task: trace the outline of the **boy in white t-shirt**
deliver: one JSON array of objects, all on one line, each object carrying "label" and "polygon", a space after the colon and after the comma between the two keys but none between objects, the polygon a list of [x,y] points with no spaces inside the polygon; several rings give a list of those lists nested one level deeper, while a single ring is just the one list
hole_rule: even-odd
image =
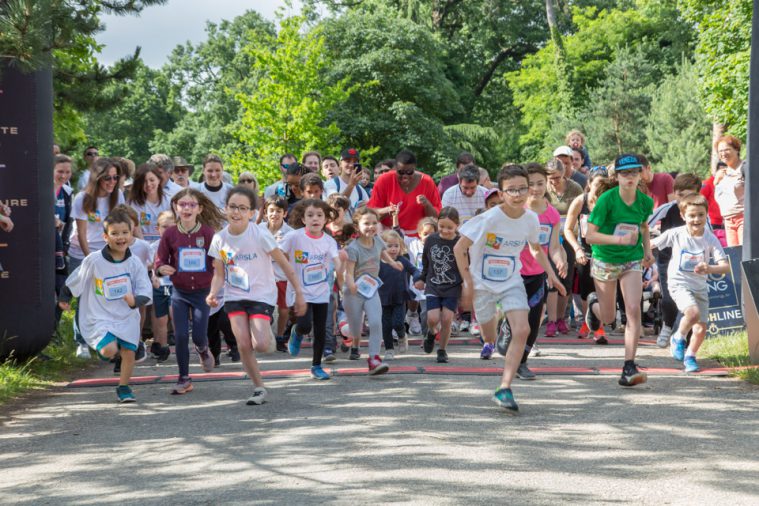
[{"label": "boy in white t-shirt", "polygon": [[518,413],[518,407],[510,387],[521,360],[529,331],[528,316],[529,307],[525,289],[520,272],[520,253],[527,246],[547,275],[549,286],[554,285],[560,293],[566,291],[555,274],[539,242],[539,222],[536,214],[524,208],[528,192],[528,172],[520,165],[505,165],[499,174],[498,183],[503,203],[473,218],[459,229],[461,236],[454,249],[457,265],[463,279],[461,306],[467,308],[473,303],[484,341],[492,345],[496,340],[498,319],[497,306],[499,302],[509,322],[512,334],[512,343],[507,352],[501,383],[493,397],[494,402],[512,414]]},{"label": "boy in white t-shirt", "polygon": [[[728,261],[720,242],[712,232],[706,229],[708,202],[701,194],[695,194],[680,200],[678,206],[686,225],[670,229],[651,241],[653,248],[672,247],[672,256],[667,268],[668,286],[669,292],[682,316],[678,329],[671,336],[671,354],[677,360],[683,362],[686,372],[697,372],[699,367],[696,361],[696,355],[705,337],[707,326],[709,304],[707,282],[707,276],[711,274],[727,274],[731,270]],[[686,335],[692,330],[690,345],[686,347]],[[710,260],[714,260],[717,265],[710,265]]]}]

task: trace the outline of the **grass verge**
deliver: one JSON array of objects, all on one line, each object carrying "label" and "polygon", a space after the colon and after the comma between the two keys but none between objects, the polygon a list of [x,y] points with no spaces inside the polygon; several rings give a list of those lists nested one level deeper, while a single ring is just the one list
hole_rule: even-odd
[{"label": "grass verge", "polygon": [[[700,352],[701,356],[719,361],[724,367],[733,368],[752,365],[749,356],[747,334],[744,332],[739,332],[713,338],[706,340],[702,346]],[[759,384],[759,368],[753,368],[749,369],[736,369],[731,372],[732,375],[740,378],[753,384]]]},{"label": "grass verge", "polygon": [[73,311],[68,311],[62,316],[58,337],[54,338],[43,353],[51,359],[42,361],[38,356],[20,364],[11,359],[0,365],[0,404],[34,390],[40,390],[51,386],[56,382],[66,379],[72,371],[82,368],[90,364],[92,360],[78,359],[75,355],[76,346],[73,339],[72,330]]}]

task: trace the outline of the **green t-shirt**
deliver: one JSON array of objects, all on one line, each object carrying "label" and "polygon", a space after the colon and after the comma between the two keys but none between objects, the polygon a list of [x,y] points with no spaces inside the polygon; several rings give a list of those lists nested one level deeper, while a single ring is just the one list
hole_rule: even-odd
[{"label": "green t-shirt", "polygon": [[644,194],[640,190],[636,190],[636,199],[629,207],[621,198],[619,188],[614,188],[602,194],[598,199],[589,217],[588,222],[598,226],[600,233],[610,235],[625,235],[633,227],[637,228],[639,235],[637,244],[633,246],[625,245],[592,245],[592,257],[606,263],[624,263],[642,260],[644,256],[640,225],[647,221],[653,210],[653,199]]}]

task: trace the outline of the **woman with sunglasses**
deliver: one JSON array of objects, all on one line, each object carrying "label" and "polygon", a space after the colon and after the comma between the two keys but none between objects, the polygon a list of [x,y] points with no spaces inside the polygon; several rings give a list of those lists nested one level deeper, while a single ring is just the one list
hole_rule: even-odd
[{"label": "woman with sunglasses", "polygon": [[[73,202],[71,215],[75,222],[75,226],[71,231],[69,251],[69,272],[73,272],[90,253],[98,251],[104,248],[106,244],[104,236],[103,222],[113,208],[124,203],[124,197],[119,189],[120,169],[110,158],[99,158],[93,165],[92,173],[84,190],[76,195]],[[86,343],[75,327],[75,335],[78,345],[77,356],[81,358],[89,358],[90,354]]]}]

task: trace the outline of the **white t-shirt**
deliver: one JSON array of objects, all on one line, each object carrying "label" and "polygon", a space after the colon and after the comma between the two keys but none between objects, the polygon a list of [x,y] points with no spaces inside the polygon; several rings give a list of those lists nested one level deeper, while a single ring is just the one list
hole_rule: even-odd
[{"label": "white t-shirt", "polygon": [[151,242],[160,239],[158,231],[158,216],[160,213],[171,209],[170,201],[171,199],[168,195],[164,194],[162,200],[157,203],[152,203],[146,200],[145,204],[141,205],[133,201],[128,202],[128,205],[137,212],[141,229],[145,240]]},{"label": "white t-shirt", "polygon": [[[101,197],[97,199],[96,208],[95,212],[91,213],[85,213],[83,209],[84,192],[80,192],[75,196],[72,206],[72,217],[76,220],[83,220],[87,222],[87,230],[86,234],[89,251],[92,252],[102,249],[105,245],[103,222],[110,212],[109,204],[110,196]],[[78,259],[83,259],[85,256],[79,243],[76,224],[71,229],[69,256]],[[122,193],[118,192],[118,199],[116,205],[123,204],[124,200]]]},{"label": "white t-shirt", "polygon": [[[160,239],[150,243],[150,255],[151,261],[150,266],[151,270],[155,264],[155,260],[160,242]],[[170,276],[158,276],[159,286],[163,287],[168,286],[173,286],[171,281]]]},{"label": "white t-shirt", "polygon": [[183,187],[177,184],[170,179],[169,179],[163,189],[163,194],[170,199],[178,192],[184,189]]},{"label": "white t-shirt", "polygon": [[[293,230],[285,221],[276,233],[272,234],[280,249],[283,240],[286,235]],[[282,269],[276,261],[272,260],[272,264],[274,271],[276,281],[286,281],[287,279]],[[259,223],[258,227],[263,229],[270,233],[266,222]]]},{"label": "white t-shirt", "polygon": [[[408,245],[408,250],[411,261],[417,269],[421,272],[423,265],[423,255],[424,243],[418,238],[414,238]],[[426,300],[426,296],[423,290],[417,290],[414,286],[414,280],[410,278],[410,287],[415,296],[415,301],[422,301]]]},{"label": "white t-shirt", "polygon": [[249,223],[246,230],[241,235],[231,235],[228,226],[214,235],[208,254],[213,258],[221,260],[225,269],[225,301],[238,301],[242,300],[263,302],[275,306],[277,298],[277,292],[270,254],[277,247],[277,243],[269,232]]},{"label": "white t-shirt", "polygon": [[702,292],[707,290],[707,276],[694,273],[695,266],[702,262],[709,264],[712,258],[717,262],[728,259],[719,241],[711,231],[705,228],[703,236],[699,237],[691,236],[688,231],[686,225],[666,230],[658,237],[651,240],[652,246],[660,249],[668,247],[672,247],[672,256],[667,268],[667,280],[668,286],[688,289]]},{"label": "white t-shirt", "polygon": [[151,245],[146,241],[138,238],[134,238],[134,242],[129,247],[129,248],[133,256],[137,257],[146,266],[149,271],[151,269],[154,262],[154,255],[151,255]]},{"label": "white t-shirt", "polygon": [[140,311],[130,308],[123,298],[128,293],[138,296],[144,296],[152,299],[152,287],[144,263],[134,255],[121,262],[115,263],[106,259],[101,251],[95,251],[86,257],[80,266],[67,278],[66,283],[73,295],[79,297],[79,328],[84,338],[91,347],[96,348],[101,339],[109,332],[123,340],[136,345],[140,338]]},{"label": "white t-shirt", "polygon": [[[369,195],[367,191],[358,185],[356,185],[353,189],[349,198],[350,202],[350,213],[354,210],[360,202],[369,200]],[[341,177],[339,190],[334,178],[327,180],[324,184],[324,190],[325,201],[332,193],[342,193],[348,185]]]},{"label": "white t-shirt", "polygon": [[485,208],[485,197],[487,190],[485,187],[478,185],[473,195],[470,197],[465,196],[461,191],[460,185],[458,184],[449,188],[443,193],[441,201],[443,207],[453,207],[458,211],[461,224],[465,223],[475,216],[476,210]]},{"label": "white t-shirt", "polygon": [[227,196],[229,192],[233,187],[229,184],[223,183],[219,189],[215,191],[210,190],[205,183],[192,183],[191,186],[205,195],[220,209],[224,209],[226,205]]},{"label": "white t-shirt", "polygon": [[[304,227],[288,233],[284,238],[280,247],[287,256],[294,269],[296,277],[301,284],[305,301],[311,303],[328,303],[332,284],[334,269],[334,259],[338,257],[338,250],[336,241],[326,233],[322,233],[321,237],[315,238],[308,235]],[[295,291],[288,281],[287,303],[290,307],[295,301]]]},{"label": "white t-shirt", "polygon": [[501,293],[512,283],[522,283],[520,253],[528,243],[538,243],[540,230],[538,217],[532,210],[526,210],[522,216],[516,219],[510,218],[497,206],[475,217],[461,227],[459,231],[461,235],[471,240],[473,244],[469,247],[470,270],[475,289],[489,291],[495,294]]}]

